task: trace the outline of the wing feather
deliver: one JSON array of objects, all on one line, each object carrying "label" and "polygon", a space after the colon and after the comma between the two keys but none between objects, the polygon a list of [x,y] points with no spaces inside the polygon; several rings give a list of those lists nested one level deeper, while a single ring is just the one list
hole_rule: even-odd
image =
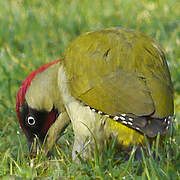
[{"label": "wing feather", "polygon": [[158,44],[153,40],[139,33],[132,31],[127,31],[120,29],[109,29],[89,33],[82,35],[72,42],[66,51],[64,61],[69,88],[72,95],[92,107],[108,114],[115,115],[121,113],[132,113],[139,116],[155,114],[152,115],[159,118],[173,114],[173,98],[172,85],[170,75],[164,54]]}]

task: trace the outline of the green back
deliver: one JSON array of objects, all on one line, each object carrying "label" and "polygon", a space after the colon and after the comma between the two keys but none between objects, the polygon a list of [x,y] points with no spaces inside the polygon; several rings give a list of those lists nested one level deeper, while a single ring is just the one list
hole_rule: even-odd
[{"label": "green back", "polygon": [[152,39],[134,31],[128,31],[118,28],[107,29],[84,34],[75,39],[68,47],[65,53],[64,64],[66,71],[68,82],[68,86],[71,93],[74,97],[82,101],[88,105],[107,114],[116,115],[120,113],[132,113],[139,116],[144,115],[149,115],[154,112],[153,117],[165,117],[173,114],[173,90],[170,75],[165,57],[163,52],[159,45]]}]

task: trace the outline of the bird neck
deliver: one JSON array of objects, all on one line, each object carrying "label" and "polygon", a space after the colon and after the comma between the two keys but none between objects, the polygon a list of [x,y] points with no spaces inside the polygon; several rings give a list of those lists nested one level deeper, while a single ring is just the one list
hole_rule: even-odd
[{"label": "bird neck", "polygon": [[52,65],[42,72],[38,73],[34,79],[32,80],[31,85],[28,90],[25,97],[28,104],[33,108],[38,110],[42,110],[51,111],[51,109],[54,105],[58,110],[62,111],[63,107],[64,109],[61,99],[60,94],[58,88],[57,75],[58,77],[58,70],[60,66],[61,63],[60,62]]}]

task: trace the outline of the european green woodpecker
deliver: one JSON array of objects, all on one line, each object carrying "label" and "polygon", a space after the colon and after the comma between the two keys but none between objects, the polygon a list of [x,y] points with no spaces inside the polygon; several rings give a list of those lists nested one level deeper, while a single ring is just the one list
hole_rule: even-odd
[{"label": "european green woodpecker", "polygon": [[[72,123],[75,137],[74,145],[72,155],[74,160],[77,153],[81,152],[88,144],[93,150],[94,146],[93,138],[95,137],[99,149],[102,150],[105,140],[112,138],[117,138],[118,143],[125,148],[134,145],[140,145],[144,146],[145,142],[144,134],[151,139],[155,138],[158,134],[165,134],[170,124],[170,116],[173,116],[173,88],[171,79],[165,56],[163,51],[159,44],[154,40],[140,33],[130,30],[124,30],[120,28],[112,28],[86,33],[73,40],[66,50],[64,58],[58,72],[58,83],[63,102]],[[83,155],[86,156],[88,152],[84,151]]]},{"label": "european green woodpecker", "polygon": [[[36,153],[40,146],[38,146],[44,144],[46,153],[51,149],[59,134],[63,132],[67,125],[69,124],[70,120],[65,110],[60,94],[59,94],[57,78],[58,70],[60,66],[61,62],[59,61],[54,61],[50,63],[43,66],[29,75],[23,82],[21,87],[18,92],[17,97],[16,106],[16,110],[20,125],[23,130],[24,134],[26,135],[30,150],[32,154]],[[50,134],[46,137],[47,133],[49,130]],[[44,143],[45,136],[46,140]]]}]

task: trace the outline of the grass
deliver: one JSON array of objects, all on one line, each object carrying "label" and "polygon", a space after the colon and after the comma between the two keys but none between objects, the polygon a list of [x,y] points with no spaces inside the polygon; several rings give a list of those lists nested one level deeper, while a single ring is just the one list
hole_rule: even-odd
[{"label": "grass", "polygon": [[[180,5],[177,0],[146,0],[142,1],[136,0],[115,0],[107,1],[101,0],[97,1],[79,0],[49,0],[45,1],[35,0],[28,1],[22,0],[10,0],[8,1],[0,0],[0,163],[0,176],[6,179],[92,179],[180,179],[180,79],[180,28],[179,24],[180,20],[180,15],[179,13]],[[49,160],[42,155],[32,160],[28,157],[26,140],[18,124],[15,111],[15,106],[16,94],[22,80],[31,72],[43,64],[62,57],[64,49],[70,41],[82,33],[96,29],[117,26],[128,28],[135,29],[153,37],[160,42],[166,51],[175,91],[175,114],[176,118],[173,138],[167,138],[164,142],[165,146],[159,154],[160,160],[148,158],[144,154],[142,162],[134,161],[133,151],[128,162],[123,159],[124,154],[120,153],[118,159],[112,144],[111,148],[105,148],[103,159],[98,159],[99,154],[96,155],[95,161],[89,160],[78,165],[72,162],[71,157],[71,153],[73,141],[73,135],[71,126],[67,129],[67,133],[60,139],[54,149],[53,157]]]}]

